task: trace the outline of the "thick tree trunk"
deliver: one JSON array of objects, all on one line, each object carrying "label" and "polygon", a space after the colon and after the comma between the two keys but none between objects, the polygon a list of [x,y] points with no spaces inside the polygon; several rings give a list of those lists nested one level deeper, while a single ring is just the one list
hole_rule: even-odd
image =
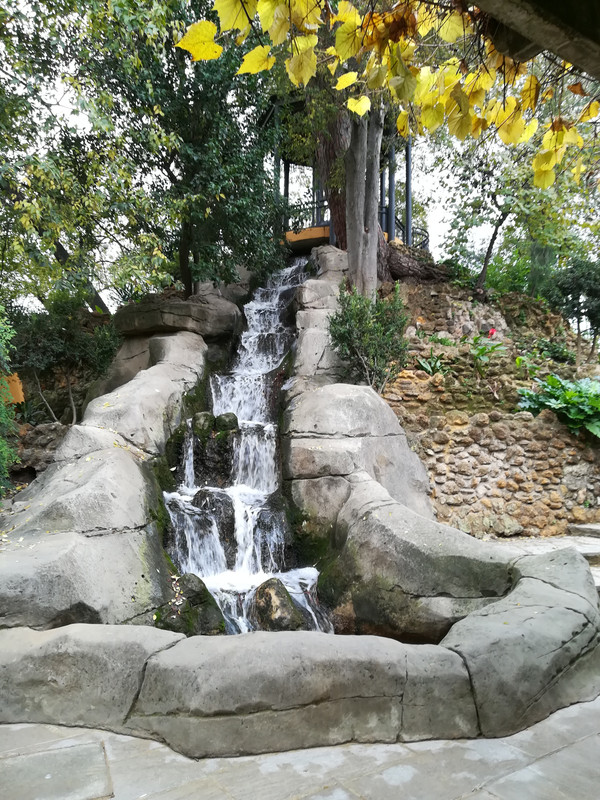
[{"label": "thick tree trunk", "polygon": [[193,295],[193,282],[190,267],[190,256],[192,240],[192,233],[191,222],[188,220],[183,220],[181,225],[178,256],[179,256],[179,266],[180,278],[184,285],[186,297]]},{"label": "thick tree trunk", "polygon": [[340,110],[333,121],[329,125],[326,131],[322,132],[317,138],[316,155],[317,168],[328,204],[336,240],[336,245],[341,249],[347,249],[346,220],[346,193],[343,183],[343,175],[339,175],[339,162],[348,149],[350,142],[350,123],[346,110]]},{"label": "thick tree trunk", "polygon": [[497,238],[501,227],[509,215],[509,212],[502,212],[502,213],[495,226],[484,258],[482,269],[476,281],[475,290],[481,293],[484,289],[487,277],[487,272],[495,244]]},{"label": "thick tree trunk", "polygon": [[371,297],[375,295],[377,283],[378,221],[379,168],[384,116],[383,108],[372,108],[367,121],[355,116],[351,121],[351,143],[346,155],[346,215],[348,250],[348,259],[350,280],[360,293]]}]

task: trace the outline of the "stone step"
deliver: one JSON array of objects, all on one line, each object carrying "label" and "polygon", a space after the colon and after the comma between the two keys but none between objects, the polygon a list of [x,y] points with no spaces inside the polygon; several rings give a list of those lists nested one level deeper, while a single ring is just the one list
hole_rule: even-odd
[{"label": "stone step", "polygon": [[596,537],[600,538],[600,524],[596,523],[589,523],[585,524],[571,524],[567,526],[567,528],[569,535],[581,537]]},{"label": "stone step", "polygon": [[524,554],[536,555],[553,551],[568,547],[572,547],[579,551],[588,561],[599,594],[600,596],[600,525],[571,525],[568,530],[581,529],[597,529],[598,533],[584,535],[580,534],[538,538],[530,537],[512,537],[501,541],[506,541],[507,545],[513,547]]}]

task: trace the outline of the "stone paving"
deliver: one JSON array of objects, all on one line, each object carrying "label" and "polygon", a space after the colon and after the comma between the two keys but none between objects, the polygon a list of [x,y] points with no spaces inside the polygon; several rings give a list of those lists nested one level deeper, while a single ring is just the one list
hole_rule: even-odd
[{"label": "stone paving", "polygon": [[391,745],[344,745],[241,758],[190,760],[158,743],[99,730],[35,724],[0,724],[0,795],[3,800],[228,800],[458,800],[599,800],[600,796],[600,700],[574,705],[509,738],[441,741]]}]

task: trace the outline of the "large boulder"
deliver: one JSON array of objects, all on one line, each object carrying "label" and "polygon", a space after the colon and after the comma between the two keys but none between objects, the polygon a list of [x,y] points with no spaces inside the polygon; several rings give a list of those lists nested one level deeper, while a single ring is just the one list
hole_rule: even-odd
[{"label": "large boulder", "polygon": [[117,389],[94,400],[88,406],[81,425],[111,430],[123,436],[128,442],[153,455],[164,453],[165,443],[181,422],[181,406],[184,395],[194,388],[204,371],[206,346],[202,338],[194,333],[178,333],[170,336],[153,336],[149,343],[149,350],[153,366],[140,372],[130,381]]},{"label": "large boulder", "polygon": [[270,578],[257,587],[253,599],[251,611],[252,616],[256,621],[260,630],[273,631],[286,631],[307,630],[308,626],[302,614],[294,604],[284,584],[278,578]]},{"label": "large boulder", "polygon": [[420,516],[402,504],[394,501],[382,487],[364,473],[352,476],[350,496],[339,513],[335,530],[335,543],[340,555],[322,573],[319,580],[319,593],[323,601],[333,607],[334,620],[344,632],[375,633],[410,641],[438,642],[454,623],[506,593],[511,585],[505,550],[483,543],[456,530]]},{"label": "large boulder", "polygon": [[462,656],[469,671],[483,735],[494,736],[508,735],[540,720],[559,707],[595,697],[600,691],[600,618],[597,594],[585,559],[576,551],[568,548],[545,555],[520,557],[514,564],[516,584],[508,596],[468,616],[453,626],[440,644]]},{"label": "large boulder", "polygon": [[114,322],[118,331],[125,336],[136,336],[184,331],[198,334],[208,340],[218,339],[240,332],[242,324],[242,316],[238,307],[232,302],[226,299],[216,290],[204,285],[204,291],[198,295],[194,295],[185,301],[178,298],[150,295],[139,303],[122,306],[114,316]]},{"label": "large boulder", "polygon": [[176,749],[192,757],[252,753],[355,741],[394,742],[400,739],[475,736],[478,728],[467,671],[458,655],[439,647],[412,648],[390,640],[373,637],[336,637],[325,634],[298,631],[278,633],[259,632],[237,637],[191,638],[149,659],[142,687],[127,724],[135,731],[161,739]]},{"label": "large boulder", "polygon": [[0,721],[4,723],[26,722],[55,723],[73,726],[101,727],[121,731],[139,690],[144,668],[149,658],[161,650],[172,646],[184,638],[179,634],[138,626],[70,625],[56,630],[38,632],[23,628],[0,632]]},{"label": "large boulder", "polygon": [[396,499],[423,516],[431,518],[433,514],[428,496],[429,480],[424,466],[410,447],[394,413],[384,400],[368,387],[343,384],[331,384],[306,390],[294,396],[286,408],[283,423],[283,474],[285,479],[292,482],[291,493],[296,495],[301,487],[295,486],[296,481],[317,481],[312,490],[319,497],[316,501],[329,516],[329,524],[334,524],[340,507],[338,502],[331,502],[327,496],[328,484],[320,479],[333,476],[346,479],[355,472],[366,471]]}]

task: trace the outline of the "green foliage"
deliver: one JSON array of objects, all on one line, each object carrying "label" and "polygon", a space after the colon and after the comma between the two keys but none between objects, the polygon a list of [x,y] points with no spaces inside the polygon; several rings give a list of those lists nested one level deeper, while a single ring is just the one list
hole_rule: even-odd
[{"label": "green foliage", "polygon": [[436,343],[445,346],[453,346],[456,344],[453,340],[446,337],[441,337],[434,333],[429,338],[429,343]]},{"label": "green foliage", "polygon": [[576,359],[576,355],[574,351],[570,350],[565,342],[540,338],[535,342],[534,347],[535,352],[539,353],[541,357],[550,359],[559,363],[575,364]]},{"label": "green foliage", "polygon": [[14,407],[8,400],[10,396],[5,376],[10,372],[10,362],[9,358],[11,347],[11,341],[13,337],[13,332],[5,316],[4,308],[0,305],[0,498],[4,493],[8,483],[8,468],[15,460],[16,454],[11,443],[11,438],[15,431],[14,416]]},{"label": "green foliage", "polygon": [[339,298],[340,310],[330,318],[329,331],[336,352],[347,363],[350,377],[356,381],[364,381],[378,392],[383,392],[388,381],[393,381],[406,362],[407,344],[403,336],[407,320],[397,283],[392,296],[388,301],[377,298],[373,300],[358,293],[355,287],[350,292],[342,285]]},{"label": "green foliage", "polygon": [[442,357],[434,354],[433,347],[431,347],[429,356],[416,358],[416,364],[418,368],[426,372],[427,374],[432,375],[439,373],[443,375],[450,371],[450,367],[445,364]]},{"label": "green foliage", "polygon": [[558,375],[551,374],[544,379],[535,379],[539,386],[538,392],[522,388],[518,390],[521,396],[520,407],[531,412],[536,415],[545,409],[551,409],[563,423],[567,425],[570,431],[577,434],[584,428],[600,439],[600,382],[587,378],[575,381],[562,380]]},{"label": "green foliage", "polygon": [[493,328],[488,337],[480,334],[474,337],[470,344],[470,354],[479,377],[484,378],[489,368],[489,363],[493,354],[506,351],[505,346],[500,342],[492,342],[489,336],[493,334]]},{"label": "green foliage", "polygon": [[537,365],[526,356],[518,356],[515,360],[516,367],[523,372],[526,377],[530,378],[534,378],[540,368],[540,365]]},{"label": "green foliage", "polygon": [[[78,369],[88,371],[92,378],[100,375],[107,369],[113,358],[119,343],[119,338],[112,324],[100,324],[90,330],[86,326],[87,312],[83,309],[81,296],[72,296],[59,292],[48,302],[46,311],[28,314],[22,311],[14,313],[15,339],[15,353],[13,361],[17,368],[30,373],[39,385],[40,378],[53,376],[57,373],[65,379],[71,402],[74,422],[76,414],[71,392],[73,380]],[[49,409],[46,399],[40,387],[40,396]]]}]

